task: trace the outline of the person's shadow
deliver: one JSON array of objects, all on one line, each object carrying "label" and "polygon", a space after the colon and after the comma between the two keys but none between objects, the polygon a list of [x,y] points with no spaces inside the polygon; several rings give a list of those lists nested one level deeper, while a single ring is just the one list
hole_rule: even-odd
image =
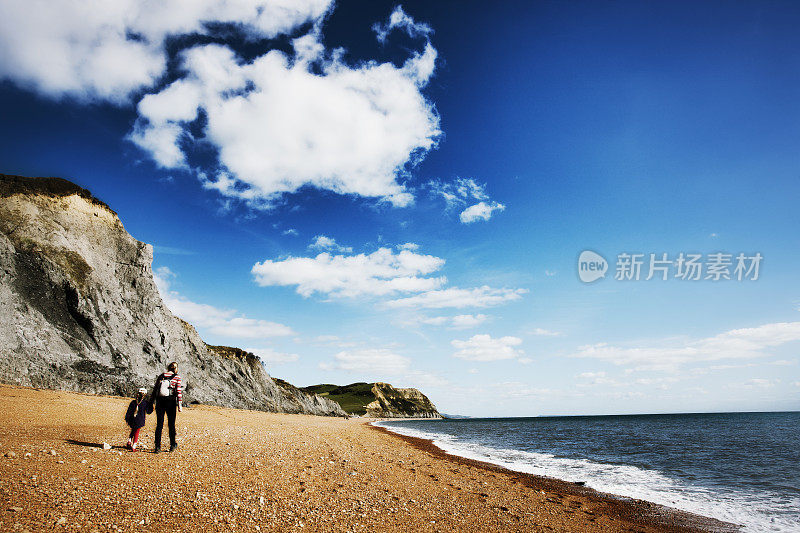
[{"label": "person's shadow", "polygon": [[[95,443],[93,442],[81,441],[73,439],[65,439],[65,443],[66,442],[73,445],[94,448],[102,448],[102,444]],[[128,450],[125,446],[116,445],[112,445],[112,450],[116,449],[123,450]],[[153,453],[152,450],[145,450],[139,449],[138,452]]]}]

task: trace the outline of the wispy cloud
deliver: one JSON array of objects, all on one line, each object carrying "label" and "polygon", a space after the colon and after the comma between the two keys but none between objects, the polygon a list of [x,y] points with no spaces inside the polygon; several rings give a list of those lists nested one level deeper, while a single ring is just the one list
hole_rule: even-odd
[{"label": "wispy cloud", "polygon": [[438,375],[412,368],[412,360],[386,348],[367,348],[341,351],[333,356],[332,360],[320,363],[320,368],[327,371],[341,371],[358,375],[362,379],[372,379],[385,380],[387,376],[392,380],[392,384],[399,387],[412,386],[420,388],[436,388],[448,386],[450,382]]},{"label": "wispy cloud", "polygon": [[195,255],[196,252],[188,250],[182,248],[166,246],[157,245],[153,245],[154,254],[165,255]]},{"label": "wispy cloud", "polygon": [[389,34],[394,30],[399,30],[403,31],[409,36],[414,38],[421,37],[428,37],[433,31],[429,25],[417,22],[411,17],[407,15],[401,6],[397,6],[391,14],[389,20],[385,23],[377,23],[372,26],[377,38],[381,43],[385,42]]},{"label": "wispy cloud", "polygon": [[402,325],[414,327],[422,325],[435,326],[443,326],[452,329],[467,329],[475,327],[487,321],[490,316],[483,314],[459,314],[451,316],[433,316],[417,315],[400,322]]},{"label": "wispy cloud", "polygon": [[632,366],[638,369],[675,370],[683,365],[707,361],[716,361],[733,359],[746,360],[770,356],[769,349],[800,340],[800,322],[788,322],[767,324],[756,327],[731,330],[712,337],[686,341],[679,343],[673,340],[665,340],[654,345],[627,347],[615,346],[604,343],[582,346],[569,357],[598,359],[608,361],[616,365]]},{"label": "wispy cloud", "polygon": [[266,364],[270,364],[274,365],[295,362],[300,358],[297,354],[278,352],[269,348],[245,348],[245,350],[254,354]]},{"label": "wispy cloud", "polygon": [[424,308],[433,309],[444,308],[489,307],[520,299],[522,295],[529,292],[525,289],[509,289],[505,288],[497,289],[486,286],[466,289],[455,287],[437,290],[431,290],[418,295],[389,301],[386,305],[392,308]]},{"label": "wispy cloud", "polygon": [[279,323],[246,317],[241,315],[236,310],[220,309],[211,305],[199,303],[189,300],[170,288],[171,281],[175,275],[166,267],[161,267],[154,272],[154,279],[164,302],[171,311],[176,315],[197,327],[202,328],[213,334],[238,339],[254,339],[294,335],[293,329]]},{"label": "wispy cloud", "polygon": [[455,340],[451,341],[451,345],[457,350],[452,356],[454,357],[471,361],[475,361],[486,362],[518,358],[522,356],[524,352],[517,348],[523,341],[516,337],[508,336],[497,338],[493,338],[487,334],[478,334],[466,340]]},{"label": "wispy cloud", "polygon": [[529,331],[529,334],[535,336],[554,337],[561,336],[562,333],[537,327]]},{"label": "wispy cloud", "polygon": [[372,376],[391,375],[402,374],[408,370],[411,362],[409,359],[384,348],[366,349],[341,351],[333,356],[333,361],[320,363],[320,367],[325,370],[340,370]]},{"label": "wispy cloud", "polygon": [[744,388],[753,389],[768,389],[774,387],[781,382],[778,379],[753,378],[746,381],[743,385]]},{"label": "wispy cloud", "polygon": [[485,190],[485,184],[480,184],[470,178],[458,178],[451,182],[445,182],[434,180],[425,185],[432,195],[444,198],[448,210],[460,209],[459,220],[466,225],[480,220],[489,220],[495,211],[501,211],[505,209],[505,205],[491,200]]},{"label": "wispy cloud", "polygon": [[308,247],[309,249],[316,250],[320,250],[350,253],[353,251],[352,247],[339,245],[333,238],[322,235],[316,235]]}]

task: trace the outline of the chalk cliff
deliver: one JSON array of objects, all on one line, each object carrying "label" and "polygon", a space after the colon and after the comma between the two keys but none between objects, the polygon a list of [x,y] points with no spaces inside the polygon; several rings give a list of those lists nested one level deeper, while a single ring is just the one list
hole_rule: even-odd
[{"label": "chalk cliff", "polygon": [[187,402],[270,411],[324,415],[345,415],[336,402],[273,381],[257,357],[240,349],[206,345],[191,325],[174,316],[164,304],[152,276],[152,247],[133,238],[125,229],[114,211],[75,184],[58,178],[28,178],[0,174],[0,370],[0,382],[101,394],[131,395],[139,386],[150,386],[168,361],[178,361],[185,384]]}]

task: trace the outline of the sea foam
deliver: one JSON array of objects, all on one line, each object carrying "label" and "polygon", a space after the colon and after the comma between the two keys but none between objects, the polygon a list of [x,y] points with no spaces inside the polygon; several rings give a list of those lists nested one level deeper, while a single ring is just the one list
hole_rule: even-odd
[{"label": "sea foam", "polygon": [[593,462],[589,460],[560,457],[551,454],[492,447],[464,441],[448,434],[421,430],[399,423],[377,422],[373,424],[402,435],[431,440],[433,444],[449,454],[490,463],[515,471],[573,482],[584,482],[586,486],[599,491],[620,496],[644,500],[742,526],[744,532],[800,532],[800,499],[791,497],[781,498],[769,498],[761,494],[737,492],[732,491],[728,493],[690,484],[671,478],[656,470],[649,470],[630,465]]}]

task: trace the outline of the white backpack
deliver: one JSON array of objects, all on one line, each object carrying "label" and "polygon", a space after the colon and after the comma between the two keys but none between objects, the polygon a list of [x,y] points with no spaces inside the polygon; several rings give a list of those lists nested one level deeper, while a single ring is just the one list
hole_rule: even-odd
[{"label": "white backpack", "polygon": [[169,397],[174,395],[174,391],[172,383],[172,379],[176,376],[173,374],[170,378],[166,378],[162,375],[160,380],[158,393],[159,397]]}]

